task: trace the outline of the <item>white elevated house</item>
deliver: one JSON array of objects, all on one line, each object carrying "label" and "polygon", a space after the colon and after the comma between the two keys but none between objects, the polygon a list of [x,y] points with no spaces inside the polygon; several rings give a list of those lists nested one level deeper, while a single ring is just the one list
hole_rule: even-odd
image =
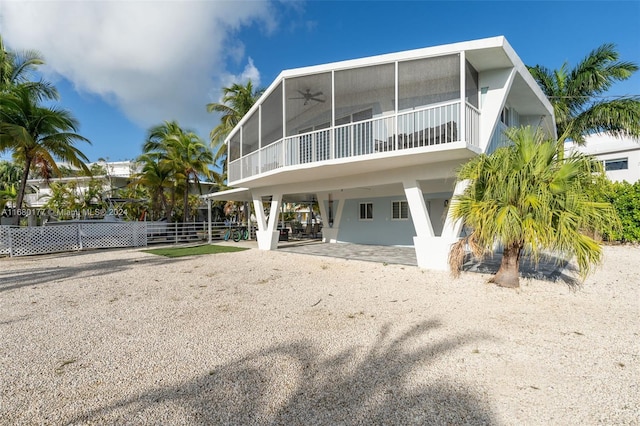
[{"label": "white elevated house", "polygon": [[585,137],[585,143],[582,147],[570,142],[565,143],[565,149],[568,153],[576,151],[593,156],[603,162],[606,174],[611,181],[635,183],[640,179],[640,140],[627,137],[623,138],[618,138],[604,134],[593,134]]},{"label": "white elevated house", "polygon": [[98,161],[100,162],[86,164],[89,168],[96,164],[101,167],[106,173],[92,177],[84,176],[79,176],[60,178],[52,178],[48,180],[37,178],[28,180],[27,184],[33,192],[25,194],[25,203],[31,208],[39,208],[44,206],[47,202],[52,194],[51,183],[67,183],[74,182],[77,186],[78,191],[81,193],[87,191],[90,180],[95,179],[102,181],[105,196],[110,196],[114,189],[126,187],[133,175],[140,172],[140,165],[132,161],[122,161],[112,162]]},{"label": "white elevated house", "polygon": [[317,200],[323,221],[322,235],[325,242],[336,243],[342,242],[415,247],[418,265],[430,269],[446,269],[449,247],[459,237],[461,224],[453,222],[447,212],[450,198],[463,190],[464,184],[455,181],[457,167],[476,155],[491,151],[504,142],[502,132],[506,126],[523,124],[543,127],[550,137],[555,137],[553,109],[522,62],[503,36],[489,38],[283,71],[228,136],[228,184],[235,189],[208,195],[209,200],[253,201],[258,223],[257,239],[260,250],[277,249],[279,233],[277,227],[279,209],[284,203]]}]

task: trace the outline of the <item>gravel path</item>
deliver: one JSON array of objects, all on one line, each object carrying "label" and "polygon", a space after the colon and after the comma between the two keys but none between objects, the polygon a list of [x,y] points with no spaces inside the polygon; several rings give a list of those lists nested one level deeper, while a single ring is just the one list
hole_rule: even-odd
[{"label": "gravel path", "polygon": [[605,263],[577,289],[562,283],[526,278],[518,292],[485,284],[488,274],[464,272],[460,279],[414,267],[257,250],[169,260],[131,249],[0,260],[0,424],[367,424],[468,424],[531,425],[640,424],[640,247],[605,247]]}]

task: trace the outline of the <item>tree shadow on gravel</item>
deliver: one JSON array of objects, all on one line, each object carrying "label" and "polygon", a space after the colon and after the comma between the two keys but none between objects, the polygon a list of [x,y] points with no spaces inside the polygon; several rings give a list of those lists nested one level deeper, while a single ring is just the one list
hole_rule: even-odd
[{"label": "tree shadow on gravel", "polygon": [[[336,355],[328,355],[319,347],[307,341],[285,343],[273,346],[212,369],[194,380],[176,387],[158,388],[117,401],[111,405],[89,411],[75,418],[65,419],[65,423],[136,423],[140,418],[145,423],[276,425],[396,424],[402,425],[451,424],[495,424],[488,401],[459,384],[435,379],[430,371],[431,366],[441,355],[489,336],[462,334],[442,339],[429,338],[427,334],[440,326],[439,321],[426,321],[394,337],[389,324],[382,327],[375,342],[366,348],[353,347]],[[418,340],[427,340],[428,344],[418,344]]]},{"label": "tree shadow on gravel", "polygon": [[[35,268],[28,267],[20,268],[18,265],[9,270],[0,271],[0,292],[41,284],[67,280],[77,277],[82,276],[87,278],[112,274],[143,267],[158,265],[164,265],[168,263],[174,263],[182,261],[181,259],[175,259],[159,258],[154,256],[146,258],[124,258],[109,260],[90,262],[86,262],[80,259],[78,266],[37,267]],[[73,254],[73,256],[82,256],[82,254]]]},{"label": "tree shadow on gravel", "polygon": [[[555,282],[560,282],[565,284],[571,288],[578,288],[582,282],[576,278],[577,268],[572,264],[561,258],[554,256],[548,256],[541,258],[537,264],[529,256],[523,256],[520,263],[520,277],[527,279],[534,279]],[[502,257],[502,253],[494,253],[492,257],[488,257],[480,261],[474,258],[472,254],[466,254],[462,271],[490,274],[496,274],[501,264]]]}]

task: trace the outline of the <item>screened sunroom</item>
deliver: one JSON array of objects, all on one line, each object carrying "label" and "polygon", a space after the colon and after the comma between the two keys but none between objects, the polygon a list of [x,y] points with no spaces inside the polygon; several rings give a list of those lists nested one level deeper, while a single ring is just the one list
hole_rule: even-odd
[{"label": "screened sunroom", "polygon": [[231,185],[281,171],[296,169],[304,165],[332,164],[427,152],[434,147],[446,149],[446,145],[455,143],[477,147],[479,138],[479,93],[478,73],[462,52],[437,56],[379,61],[375,63],[360,61],[306,68],[282,73],[228,138],[228,180]]}]

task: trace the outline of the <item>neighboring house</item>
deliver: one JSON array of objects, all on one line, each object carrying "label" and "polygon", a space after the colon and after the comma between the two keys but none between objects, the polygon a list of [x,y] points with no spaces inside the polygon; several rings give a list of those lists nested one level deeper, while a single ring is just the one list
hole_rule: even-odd
[{"label": "neighboring house", "polygon": [[585,137],[586,143],[582,146],[578,146],[569,141],[565,145],[565,151],[568,153],[576,151],[591,155],[603,162],[604,167],[608,178],[612,181],[626,181],[630,183],[634,183],[640,179],[640,140],[629,138],[618,138],[604,134],[595,134]]},{"label": "neighboring house", "polygon": [[105,174],[92,177],[83,176],[71,177],[45,179],[29,179],[26,184],[34,192],[25,194],[25,203],[31,208],[41,208],[46,204],[51,195],[51,183],[63,183],[76,182],[79,191],[85,191],[88,187],[89,181],[94,178],[103,182],[104,193],[106,197],[109,197],[114,189],[125,188],[131,180],[132,176],[140,171],[137,163],[130,161],[120,161],[118,162],[102,162],[90,163],[86,166],[90,168],[94,165],[100,166],[105,170]]},{"label": "neighboring house", "polygon": [[[133,161],[126,161],[110,162],[99,161],[99,162],[86,164],[90,169],[94,166],[101,166],[105,173],[91,177],[83,176],[70,177],[45,179],[28,179],[27,184],[32,192],[25,195],[25,202],[28,207],[32,209],[36,209],[44,207],[52,194],[51,183],[66,183],[75,182],[77,186],[77,191],[81,193],[87,190],[92,179],[101,181],[103,189],[103,198],[112,197],[116,189],[126,188],[136,174],[141,171],[141,166],[137,163]],[[218,185],[210,182],[200,182],[200,188],[193,183],[190,189],[191,194],[198,195],[212,191],[217,190]],[[206,210],[198,213],[199,220],[205,220],[206,216]],[[35,217],[31,216],[31,222],[35,223]],[[180,197],[178,203],[183,199]]]},{"label": "neighboring house", "polygon": [[523,124],[543,127],[551,138],[556,136],[553,109],[519,58],[503,36],[283,71],[228,136],[228,185],[235,189],[205,196],[210,200],[252,201],[257,215],[259,248],[265,250],[277,249],[279,208],[283,203],[318,201],[323,224],[322,234],[324,241],[405,246],[414,246],[420,268],[447,269],[448,250],[460,233],[462,224],[453,222],[448,213],[449,200],[465,188],[454,179],[459,166],[478,154],[491,151],[505,142],[502,132],[506,126]]}]

